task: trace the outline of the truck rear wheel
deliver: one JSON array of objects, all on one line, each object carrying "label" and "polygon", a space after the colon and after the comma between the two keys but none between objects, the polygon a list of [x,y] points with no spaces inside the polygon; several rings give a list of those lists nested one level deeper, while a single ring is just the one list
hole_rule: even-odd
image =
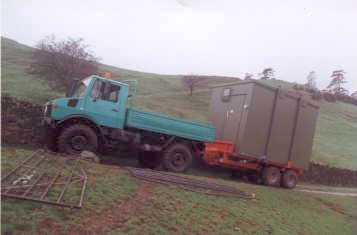
[{"label": "truck rear wheel", "polygon": [[177,172],[182,172],[186,171],[189,167],[191,167],[193,160],[193,156],[191,150],[187,145],[181,143],[177,143],[172,145],[166,150],[165,151],[163,155],[163,164],[164,168],[170,171]]},{"label": "truck rear wheel", "polygon": [[58,150],[65,153],[70,154],[80,154],[82,151],[87,150],[92,152],[96,152],[98,148],[98,139],[96,134],[94,130],[86,125],[80,124],[75,124],[70,126],[63,129],[57,139]]},{"label": "truck rear wheel", "polygon": [[281,174],[279,169],[275,167],[264,167],[262,173],[262,179],[264,184],[270,186],[280,186],[281,178]]},{"label": "truck rear wheel", "polygon": [[290,189],[295,187],[297,183],[297,178],[298,178],[297,174],[293,171],[292,170],[288,170],[283,174],[282,181],[282,186],[286,188],[288,188]]}]

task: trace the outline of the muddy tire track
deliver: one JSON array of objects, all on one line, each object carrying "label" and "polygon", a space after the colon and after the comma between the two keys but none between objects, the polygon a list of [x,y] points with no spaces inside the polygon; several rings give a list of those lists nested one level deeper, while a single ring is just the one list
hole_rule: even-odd
[{"label": "muddy tire track", "polygon": [[154,183],[143,182],[136,191],[136,195],[134,197],[111,206],[98,213],[93,214],[88,218],[83,221],[83,223],[70,227],[66,234],[104,234],[114,229],[119,228],[128,220],[130,216],[136,213],[144,204],[150,200],[156,187]]}]

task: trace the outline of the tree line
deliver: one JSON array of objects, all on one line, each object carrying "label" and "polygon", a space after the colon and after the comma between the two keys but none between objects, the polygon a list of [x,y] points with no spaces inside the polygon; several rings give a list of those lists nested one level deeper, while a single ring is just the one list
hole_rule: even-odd
[{"label": "tree line", "polygon": [[[347,83],[345,75],[347,73],[343,70],[336,70],[331,73],[329,85],[324,89],[320,90],[317,86],[316,81],[317,80],[315,71],[309,72],[306,78],[306,83],[301,85],[297,84],[292,85],[295,90],[303,90],[307,92],[312,94],[312,99],[318,100],[323,98],[329,102],[341,101],[357,105],[357,90],[353,92],[349,95],[348,90],[344,86],[345,83]],[[188,88],[191,96],[192,96],[194,90],[205,87],[208,82],[207,76],[193,75],[184,76],[183,81],[184,86]],[[257,79],[262,80],[272,80],[276,79],[275,72],[274,68],[268,67],[269,68],[264,68],[261,72],[257,74]],[[249,73],[245,73],[243,80],[248,80],[255,79],[253,74]]]},{"label": "tree line", "polygon": [[[349,94],[349,92],[344,86],[345,83],[347,83],[346,76],[345,77],[346,72],[343,70],[333,70],[330,76],[330,81],[328,85],[325,89],[320,90],[317,86],[316,81],[317,79],[315,71],[310,71],[307,76],[305,84],[300,85],[296,83],[292,87],[296,90],[303,90],[307,92],[312,94],[312,98],[316,100],[324,99],[329,102],[333,102],[340,101],[357,105],[357,90]],[[266,68],[262,70],[262,72],[258,74],[261,77],[258,79],[264,80],[275,79],[274,68]],[[244,79],[252,79],[254,75],[247,73]]]}]

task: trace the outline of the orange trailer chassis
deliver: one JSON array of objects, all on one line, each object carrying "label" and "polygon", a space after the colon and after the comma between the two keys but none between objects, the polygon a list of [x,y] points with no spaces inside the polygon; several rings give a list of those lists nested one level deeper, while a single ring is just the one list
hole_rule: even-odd
[{"label": "orange trailer chassis", "polygon": [[273,166],[278,168],[282,173],[288,170],[292,170],[298,174],[302,174],[303,170],[299,168],[294,167],[290,161],[287,162],[287,164],[281,164],[265,160],[258,159],[251,157],[242,155],[234,152],[234,146],[232,142],[226,141],[216,141],[209,143],[205,143],[205,149],[202,154],[202,158],[207,164],[212,165],[220,166],[236,170],[251,170],[259,172],[266,166]]}]

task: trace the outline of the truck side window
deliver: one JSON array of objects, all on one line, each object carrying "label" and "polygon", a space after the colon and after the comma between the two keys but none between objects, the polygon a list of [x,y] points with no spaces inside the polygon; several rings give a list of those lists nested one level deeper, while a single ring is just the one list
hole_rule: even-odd
[{"label": "truck side window", "polygon": [[91,93],[91,97],[93,98],[96,98],[101,99],[102,97],[102,95],[104,87],[104,82],[100,80],[96,80],[94,85],[93,86]]},{"label": "truck side window", "polygon": [[97,99],[99,99],[116,103],[118,100],[120,88],[120,86],[112,84],[109,82],[102,81],[100,80],[96,80],[96,81],[91,92],[91,97]]},{"label": "truck side window", "polygon": [[104,100],[116,103],[117,101],[118,103],[118,99],[120,88],[120,86],[109,83],[106,83],[104,91],[102,98]]}]

